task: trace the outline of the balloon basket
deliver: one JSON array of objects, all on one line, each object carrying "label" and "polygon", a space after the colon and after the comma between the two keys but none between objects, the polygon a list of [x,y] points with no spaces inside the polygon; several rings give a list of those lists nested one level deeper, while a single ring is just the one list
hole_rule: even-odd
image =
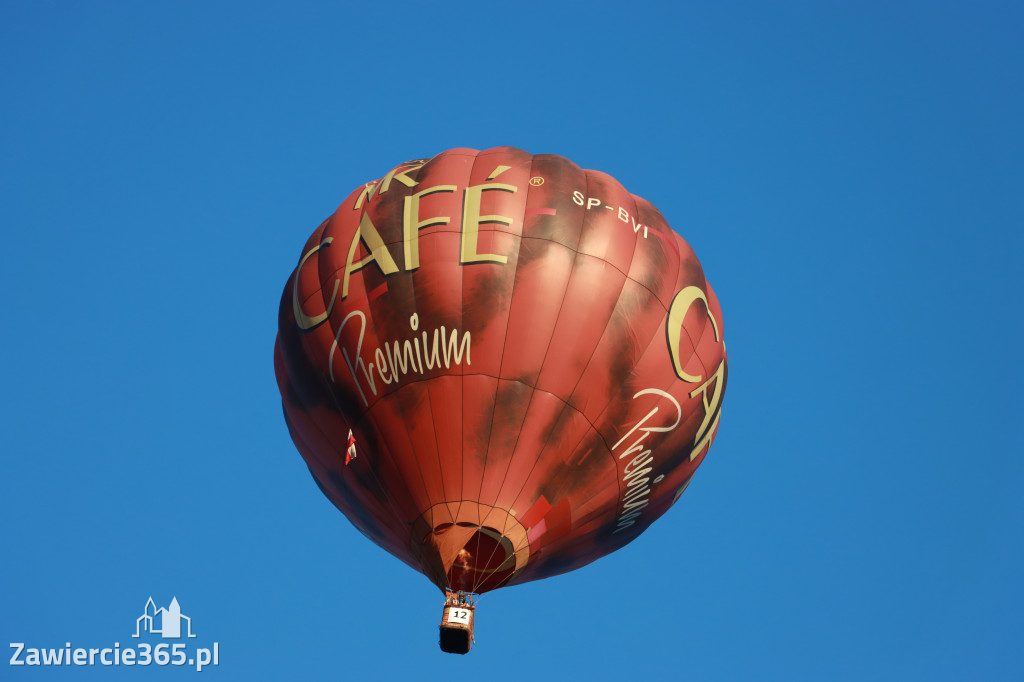
[{"label": "balloon basket", "polygon": [[474,639],[473,635],[475,608],[470,596],[464,593],[447,597],[440,628],[440,637],[439,642],[441,650],[447,653],[465,654],[470,651]]}]

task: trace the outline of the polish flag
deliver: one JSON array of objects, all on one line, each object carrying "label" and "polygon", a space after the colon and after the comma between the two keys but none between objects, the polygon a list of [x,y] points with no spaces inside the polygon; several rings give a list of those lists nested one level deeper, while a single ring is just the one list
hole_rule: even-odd
[{"label": "polish flag", "polygon": [[356,441],[351,428],[348,435],[345,463],[347,466],[352,460],[356,458]]}]

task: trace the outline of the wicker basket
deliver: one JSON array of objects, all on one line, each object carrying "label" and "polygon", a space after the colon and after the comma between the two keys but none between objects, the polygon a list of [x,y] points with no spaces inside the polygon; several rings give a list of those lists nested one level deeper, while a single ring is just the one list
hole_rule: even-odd
[{"label": "wicker basket", "polygon": [[467,654],[471,648],[473,641],[474,607],[470,605],[456,604],[458,605],[445,605],[440,631],[440,650],[450,653]]}]

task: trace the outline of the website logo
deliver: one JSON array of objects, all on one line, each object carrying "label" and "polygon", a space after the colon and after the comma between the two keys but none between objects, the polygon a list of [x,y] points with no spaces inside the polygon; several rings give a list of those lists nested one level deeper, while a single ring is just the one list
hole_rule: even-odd
[{"label": "website logo", "polygon": [[[202,671],[205,666],[219,665],[219,642],[213,642],[211,647],[197,647],[190,650],[188,644],[181,642],[174,643],[162,642],[154,646],[146,642],[123,648],[118,641],[108,648],[77,648],[67,641],[63,648],[34,648],[22,643],[9,643],[13,652],[10,659],[10,666],[153,666],[195,666],[196,671]],[[198,637],[192,632],[192,619],[183,613],[175,596],[166,608],[157,608],[151,596],[145,604],[142,615],[136,619],[135,632],[130,638],[137,639],[149,635],[159,635],[163,639],[187,639]]]},{"label": "website logo", "polygon": [[[187,637],[192,638],[197,636],[191,632],[191,619],[187,616],[183,615],[176,597],[172,598],[171,604],[166,608],[157,609],[151,596],[145,605],[143,615],[136,620],[136,631],[133,637],[140,638],[140,631],[161,634],[162,638],[176,639],[181,637],[181,622],[185,621],[187,628]],[[159,622],[160,628],[155,627]]]}]

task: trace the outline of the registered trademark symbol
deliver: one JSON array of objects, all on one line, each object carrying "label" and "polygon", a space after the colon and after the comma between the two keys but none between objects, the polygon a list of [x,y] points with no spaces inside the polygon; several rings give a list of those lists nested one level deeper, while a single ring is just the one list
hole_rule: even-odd
[{"label": "registered trademark symbol", "polygon": [[544,178],[537,176],[539,177],[534,177],[530,178],[529,183],[532,186],[539,186],[543,185],[545,181]]}]

